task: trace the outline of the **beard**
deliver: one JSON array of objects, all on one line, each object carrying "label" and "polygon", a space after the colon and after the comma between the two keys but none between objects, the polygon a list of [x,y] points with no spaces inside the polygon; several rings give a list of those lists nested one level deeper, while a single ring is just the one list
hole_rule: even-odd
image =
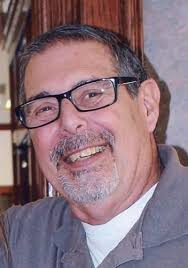
[{"label": "beard", "polygon": [[[107,197],[115,191],[118,186],[119,182],[119,178],[115,161],[113,157],[112,150],[114,142],[114,136],[108,131],[104,130],[99,133],[95,133],[92,131],[85,131],[81,134],[78,134],[71,137],[65,137],[60,141],[58,143],[53,150],[50,155],[51,161],[56,165],[57,171],[57,179],[59,183],[61,188],[60,190],[67,199],[75,202],[85,204],[98,201]],[[105,152],[101,152],[106,155],[99,160],[90,165],[86,168],[82,168],[78,170],[68,168],[64,161],[60,159],[69,152],[80,149],[85,148],[89,146],[91,147],[97,143],[101,144],[101,143],[105,144]]]},{"label": "beard", "polygon": [[73,172],[67,170],[60,172],[62,173],[58,178],[64,194],[69,198],[67,199],[72,200],[78,203],[90,203],[99,200],[103,199],[113,193],[117,187],[119,183],[119,178],[115,162],[110,168],[108,163],[108,165],[101,164],[91,168]]}]

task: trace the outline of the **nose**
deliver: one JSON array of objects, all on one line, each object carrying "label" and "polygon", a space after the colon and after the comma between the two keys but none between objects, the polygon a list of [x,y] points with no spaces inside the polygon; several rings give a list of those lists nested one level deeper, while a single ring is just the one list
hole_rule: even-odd
[{"label": "nose", "polygon": [[69,100],[65,99],[63,99],[61,103],[61,113],[58,121],[59,121],[61,132],[67,133],[66,132],[73,134],[85,129],[86,129],[87,125],[87,118],[86,116],[87,112],[79,112]]}]

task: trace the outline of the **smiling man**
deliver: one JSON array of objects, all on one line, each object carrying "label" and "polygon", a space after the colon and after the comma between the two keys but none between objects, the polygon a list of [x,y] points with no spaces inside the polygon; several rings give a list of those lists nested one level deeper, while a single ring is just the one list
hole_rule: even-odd
[{"label": "smiling man", "polygon": [[[13,267],[25,268],[36,267],[125,267],[154,267],[187,267],[188,259],[186,252],[188,247],[188,218],[183,212],[188,203],[186,191],[187,183],[187,169],[181,166],[174,150],[167,146],[157,146],[153,134],[158,119],[160,94],[158,87],[154,80],[148,77],[138,59],[125,43],[113,33],[97,28],[85,25],[70,25],[58,27],[40,36],[27,47],[21,56],[20,81],[20,93],[21,105],[16,108],[17,116],[29,131],[40,166],[46,178],[60,194],[59,198],[47,198],[20,208],[12,208],[6,212],[4,221],[7,234]],[[177,222],[181,217],[181,223]]]}]

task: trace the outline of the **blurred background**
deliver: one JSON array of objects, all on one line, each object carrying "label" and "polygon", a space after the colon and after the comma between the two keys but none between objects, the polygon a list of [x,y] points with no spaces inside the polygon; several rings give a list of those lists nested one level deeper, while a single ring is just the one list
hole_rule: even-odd
[{"label": "blurred background", "polygon": [[188,18],[187,14],[188,6],[188,1],[184,0],[174,1],[168,0],[164,1],[160,0],[68,0],[0,0],[0,209],[4,210],[13,204],[23,204],[53,193],[52,189],[45,181],[36,161],[34,151],[26,130],[16,121],[14,109],[18,104],[17,92],[18,88],[18,61],[17,57],[21,49],[37,35],[59,24],[72,23],[85,23],[104,27],[118,32],[127,39],[132,49],[136,52],[148,71],[158,82],[161,92],[161,110],[159,122],[156,131],[157,142],[171,144],[177,148],[182,164],[188,165],[188,137],[187,133],[188,111],[188,98],[187,87],[188,77],[187,73],[188,61]]}]

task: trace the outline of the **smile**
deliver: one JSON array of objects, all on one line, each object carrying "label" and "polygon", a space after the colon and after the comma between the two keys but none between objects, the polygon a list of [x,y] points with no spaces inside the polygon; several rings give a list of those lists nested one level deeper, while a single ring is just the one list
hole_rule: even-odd
[{"label": "smile", "polygon": [[105,150],[105,146],[95,146],[97,147],[93,147],[82,150],[76,153],[72,154],[66,158],[66,162],[69,163],[73,163],[80,160],[88,158],[104,151]]}]

